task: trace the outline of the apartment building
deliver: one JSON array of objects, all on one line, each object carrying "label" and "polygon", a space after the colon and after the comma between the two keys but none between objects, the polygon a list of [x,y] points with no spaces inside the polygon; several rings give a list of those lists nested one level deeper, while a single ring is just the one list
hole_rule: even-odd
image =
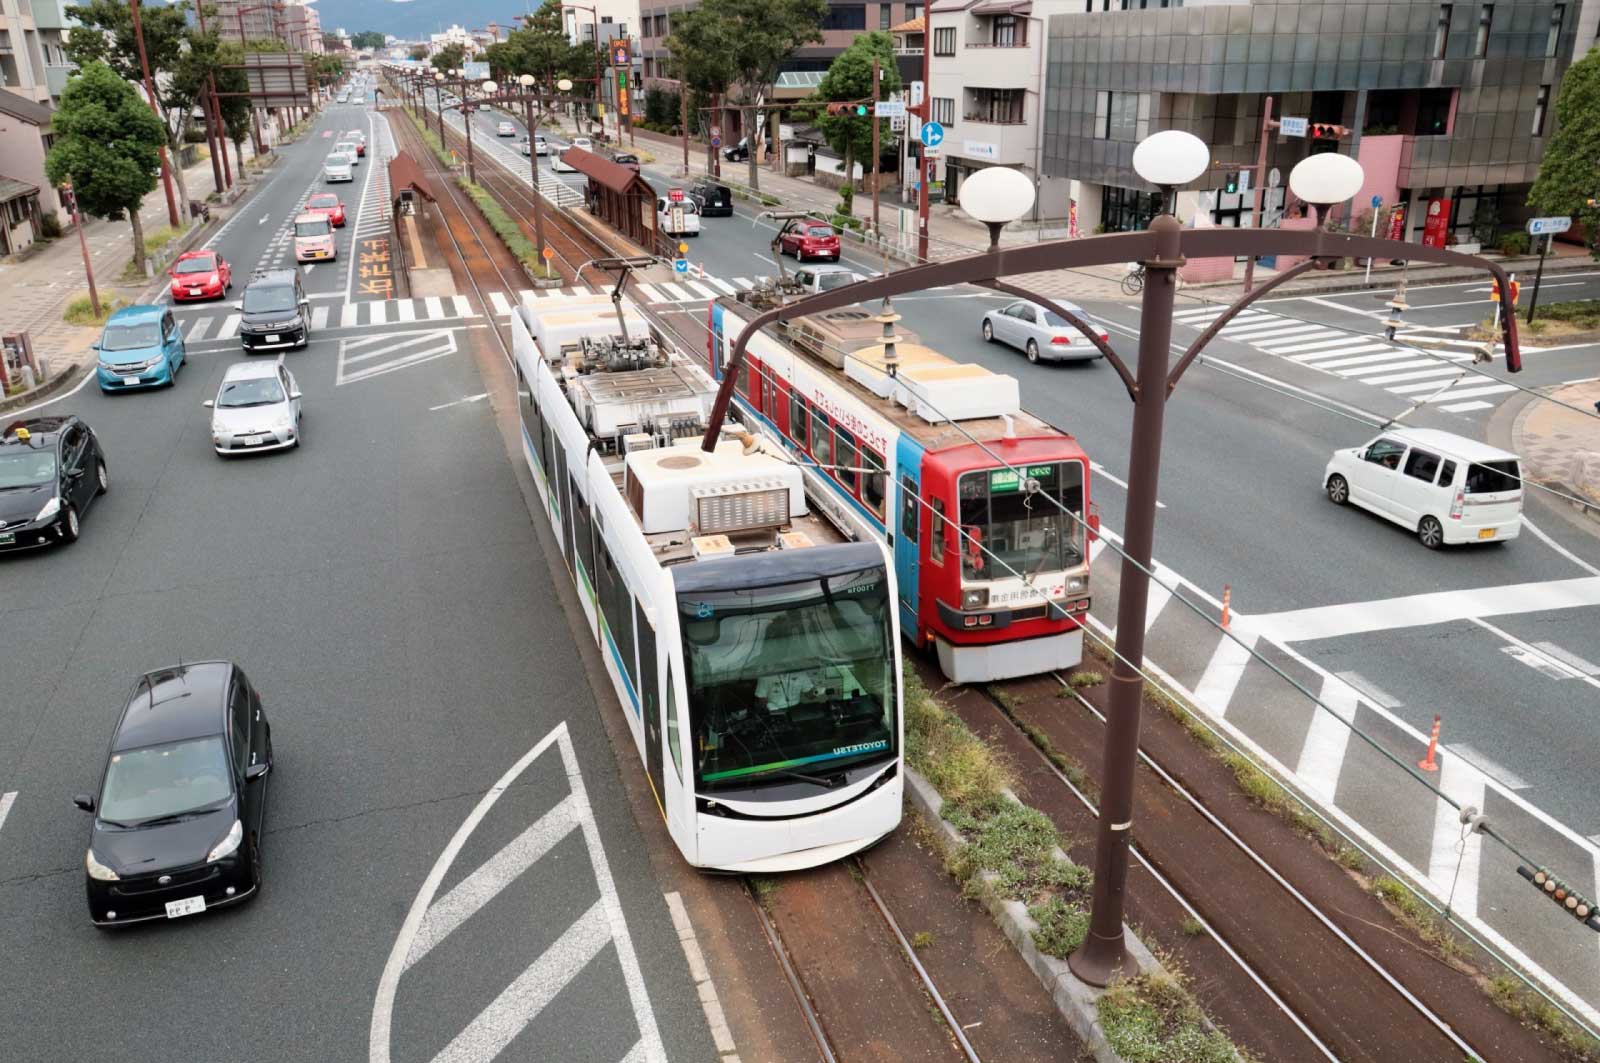
[{"label": "apartment building", "polygon": [[51,216],[64,227],[69,219],[62,209],[59,195],[45,174],[45,158],[53,142],[51,127],[53,110],[49,105],[4,89],[0,89],[0,230],[0,254],[11,254],[24,249],[42,234],[45,216]]},{"label": "apartment building", "polygon": [[[1274,114],[1348,128],[1343,137],[1267,135],[1267,167],[1285,181],[1292,166],[1311,152],[1338,151],[1361,161],[1367,179],[1345,216],[1364,223],[1375,195],[1386,222],[1397,205],[1406,239],[1421,240],[1429,213],[1448,219],[1429,239],[1469,246],[1495,227],[1516,227],[1527,215],[1525,197],[1554,124],[1553,105],[1564,69],[1595,42],[1600,4],[1546,0],[1344,2],[1340,0],[1257,0],[1247,3],[1138,0],[1079,0],[1083,9],[1049,16],[1042,168],[1047,176],[1069,181],[1081,231],[1142,229],[1162,206],[1160,193],[1140,180],[1131,167],[1134,146],[1153,131],[1184,128],[1213,146],[1214,169],[1175,205],[1187,224],[1249,225],[1250,191],[1227,192],[1229,173],[1254,162],[1261,136],[1264,98],[1274,97]],[[1284,190],[1270,189],[1268,220],[1283,206]]]},{"label": "apartment building", "polygon": [[983,168],[998,165],[1017,169],[1036,182],[1036,199],[1032,220],[1067,217],[1070,181],[1046,174],[1041,166],[1046,28],[1051,14],[1081,9],[1085,0],[936,0],[928,9],[932,53],[929,58],[931,117],[946,129],[940,164],[947,199],[957,198],[963,177]]},{"label": "apartment building", "polygon": [[64,39],[74,22],[65,15],[66,0],[0,0],[0,89],[46,104],[57,103],[73,68],[64,51]]},{"label": "apartment building", "polygon": [[319,14],[312,5],[304,3],[285,3],[282,8],[281,31],[280,36],[292,49],[317,54],[325,52]]}]

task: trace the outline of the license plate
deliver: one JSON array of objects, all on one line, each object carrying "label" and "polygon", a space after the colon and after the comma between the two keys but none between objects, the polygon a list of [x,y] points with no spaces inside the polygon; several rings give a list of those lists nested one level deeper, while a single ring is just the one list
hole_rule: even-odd
[{"label": "license plate", "polygon": [[1478,538],[1481,540],[1491,539],[1495,537],[1496,531],[1494,528],[1485,528],[1478,531]]},{"label": "license plate", "polygon": [[244,445],[249,446],[258,445],[264,441],[264,437],[260,436],[253,436],[251,437],[245,437],[242,441]]},{"label": "license plate", "polygon": [[11,545],[15,543],[15,533],[5,532],[7,533],[0,533],[0,545]]},{"label": "license plate", "polygon": [[280,338],[280,334],[268,334],[266,337],[266,342],[273,343],[278,342]]},{"label": "license plate", "polygon": [[168,919],[173,919],[203,912],[206,908],[205,898],[201,896],[195,896],[165,903],[165,908]]},{"label": "license plate", "polygon": [[141,383],[141,378],[137,376],[122,377],[122,381],[124,385],[136,385]]},{"label": "license plate", "polygon": [[189,290],[189,294],[193,296],[197,296],[202,294],[202,289],[197,287],[191,287]]}]

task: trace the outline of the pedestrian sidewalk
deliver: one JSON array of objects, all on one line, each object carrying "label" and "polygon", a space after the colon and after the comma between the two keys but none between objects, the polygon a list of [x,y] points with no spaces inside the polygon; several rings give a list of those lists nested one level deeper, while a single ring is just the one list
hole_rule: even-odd
[{"label": "pedestrian sidewalk", "polygon": [[[62,317],[70,300],[89,294],[78,234],[69,228],[62,236],[23,260],[0,265],[0,332],[28,331],[36,357],[48,360],[51,377],[31,391],[0,399],[0,410],[25,405],[43,389],[53,390],[63,381],[74,378],[89,359],[91,343],[99,336],[100,328],[69,325]],[[125,303],[137,302],[153,282],[142,278],[135,282],[123,282],[122,275],[132,256],[132,232],[129,220],[111,221],[84,216],[84,227],[98,293],[103,306],[116,298]],[[169,217],[164,188],[160,180],[143,201],[141,215],[146,236],[168,226]],[[184,184],[193,200],[203,200],[215,189],[209,157],[184,169]],[[234,190],[239,191],[256,178],[235,174]],[[212,206],[213,220],[224,218],[231,208]],[[247,162],[255,158],[248,144],[245,152]]]},{"label": "pedestrian sidewalk", "polygon": [[[1523,458],[1525,479],[1592,502],[1586,507],[1569,501],[1574,510],[1600,522],[1600,378],[1558,386],[1549,393],[1550,401],[1533,400],[1516,416],[1511,429],[1512,449]],[[1600,535],[1600,523],[1595,523],[1595,531]]]}]

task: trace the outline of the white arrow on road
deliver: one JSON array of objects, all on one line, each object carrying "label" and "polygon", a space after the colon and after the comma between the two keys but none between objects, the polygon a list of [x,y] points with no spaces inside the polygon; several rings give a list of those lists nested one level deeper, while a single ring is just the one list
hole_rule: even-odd
[{"label": "white arrow on road", "polygon": [[264,224],[270,219],[270,214],[264,214],[260,220],[259,218],[258,225]]}]

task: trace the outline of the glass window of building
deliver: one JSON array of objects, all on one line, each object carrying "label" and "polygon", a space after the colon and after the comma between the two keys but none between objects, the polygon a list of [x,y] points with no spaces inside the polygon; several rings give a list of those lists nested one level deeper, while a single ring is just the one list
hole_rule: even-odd
[{"label": "glass window of building", "polygon": [[1553,57],[1557,56],[1564,20],[1566,5],[1560,3],[1553,5],[1545,53],[1546,57]]},{"label": "glass window of building", "polygon": [[1543,136],[1548,107],[1551,85],[1540,85],[1536,98],[1531,133],[1535,137]]},{"label": "glass window of building", "polygon": [[891,6],[887,3],[881,3],[878,5],[879,19],[879,29],[886,30],[891,27]]},{"label": "glass window of building", "polygon": [[1480,10],[1477,31],[1474,47],[1474,57],[1483,57],[1487,56],[1488,43],[1492,21],[1494,4],[1482,4]]},{"label": "glass window of building", "polygon": [[1024,43],[1019,34],[1016,16],[1004,15],[995,17],[992,21],[991,34],[991,44],[996,47],[1011,47]]},{"label": "glass window of building", "polygon": [[946,126],[954,125],[954,98],[932,98],[931,102],[932,108],[932,120]]},{"label": "glass window of building", "polygon": [[821,25],[822,30],[866,30],[866,11],[864,3],[857,5],[830,5]]},{"label": "glass window of building", "polygon": [[1106,186],[1103,193],[1102,206],[1102,224],[1107,232],[1144,230],[1151,220],[1163,210],[1163,198],[1160,192],[1145,192],[1113,186]]},{"label": "glass window of building", "polygon": [[1444,59],[1446,50],[1453,5],[1441,3],[1436,28],[1433,50],[1433,59]]},{"label": "glass window of building", "polygon": [[954,56],[956,51],[956,31],[954,27],[943,27],[934,29],[934,56]]}]

